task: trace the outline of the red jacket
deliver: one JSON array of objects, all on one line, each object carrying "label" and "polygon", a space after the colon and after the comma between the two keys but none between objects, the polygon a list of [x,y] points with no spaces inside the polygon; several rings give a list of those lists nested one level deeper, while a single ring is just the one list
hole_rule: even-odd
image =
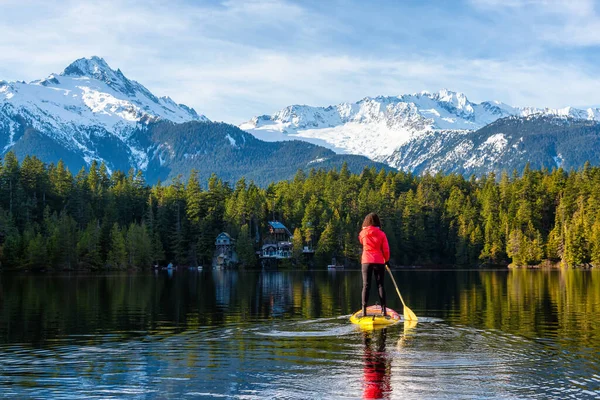
[{"label": "red jacket", "polygon": [[359,235],[359,241],[363,247],[363,251],[361,261],[362,264],[370,263],[385,264],[390,259],[390,251],[388,241],[386,235],[380,228],[373,226],[369,226],[362,229]]}]

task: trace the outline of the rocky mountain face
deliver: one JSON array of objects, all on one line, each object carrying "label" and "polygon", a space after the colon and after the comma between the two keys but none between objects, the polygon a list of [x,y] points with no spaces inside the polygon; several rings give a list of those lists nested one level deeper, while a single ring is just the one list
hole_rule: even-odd
[{"label": "rocky mountain face", "polygon": [[389,165],[418,173],[442,171],[448,173],[453,172],[468,175],[479,175],[491,172],[499,173],[503,171],[510,173],[514,170],[521,172],[527,163],[534,169],[547,168],[580,168],[588,161],[596,165],[600,159],[600,123],[592,120],[541,114],[534,114],[526,117],[508,117],[497,120],[476,131],[448,131],[432,132],[421,136],[402,145],[390,156],[385,160]]}]

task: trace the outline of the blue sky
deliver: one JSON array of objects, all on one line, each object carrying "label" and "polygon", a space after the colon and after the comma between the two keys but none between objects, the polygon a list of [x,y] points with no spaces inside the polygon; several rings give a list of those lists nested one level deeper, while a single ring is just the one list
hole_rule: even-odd
[{"label": "blue sky", "polygon": [[366,96],[393,95],[445,88],[463,92],[473,101],[499,100],[512,105],[544,107],[600,105],[600,3],[593,0],[443,0],[436,1],[388,0],[358,0],[154,1],[69,1],[57,3],[38,0],[0,0],[0,79],[31,81],[61,70],[75,59],[94,55],[103,56],[113,68],[121,68],[125,75],[142,83],[157,95],[168,95],[213,119],[237,124],[260,114],[270,114],[290,104],[326,105],[358,100]]}]

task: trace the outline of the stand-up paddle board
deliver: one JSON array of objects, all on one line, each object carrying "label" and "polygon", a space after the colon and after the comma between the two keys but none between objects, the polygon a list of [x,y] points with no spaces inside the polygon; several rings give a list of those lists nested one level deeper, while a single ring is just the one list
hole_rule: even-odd
[{"label": "stand-up paddle board", "polygon": [[350,319],[351,322],[365,328],[382,327],[395,324],[401,321],[402,316],[392,309],[386,308],[387,316],[383,316],[381,306],[377,305],[367,307],[367,315],[363,316],[362,309],[353,314]]}]

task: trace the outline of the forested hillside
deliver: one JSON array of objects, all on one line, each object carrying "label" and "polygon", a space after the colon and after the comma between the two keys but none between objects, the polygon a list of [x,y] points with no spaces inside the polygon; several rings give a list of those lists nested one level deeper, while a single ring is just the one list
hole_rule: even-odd
[{"label": "forested hillside", "polygon": [[345,164],[340,171],[311,170],[298,172],[292,180],[275,183],[264,189],[243,179],[229,185],[213,174],[205,185],[194,171],[185,183],[176,178],[166,185],[148,186],[141,173],[107,172],[105,166],[96,164],[73,175],[62,163],[46,165],[34,157],[26,157],[20,165],[14,154],[9,152],[0,167],[0,258],[2,269],[109,269],[143,268],[172,261],[180,266],[208,263],[213,253],[215,236],[225,230],[237,239],[237,250],[245,267],[256,266],[255,254],[268,221],[274,219],[284,222],[294,234],[295,249],[307,244],[316,247],[315,266],[324,266],[333,256],[352,264],[358,264],[360,251],[357,238],[362,220],[369,211],[380,213],[392,250],[392,265],[449,264],[468,267],[482,263],[528,265],[548,260],[571,267],[589,264],[600,265],[600,169],[586,166],[579,171],[525,169],[522,175],[487,176],[468,180],[459,175],[414,176],[408,173],[365,168],[360,174],[351,174]]},{"label": "forested hillside", "polygon": [[392,169],[387,165],[375,162],[365,157],[347,154],[336,154],[332,151],[323,147],[300,141],[264,142],[232,125],[212,122],[192,122],[177,124],[166,121],[144,125],[133,134],[132,141],[137,142],[140,148],[146,149],[151,156],[145,174],[149,182],[163,181],[181,175],[187,179],[192,169],[196,168],[203,185],[212,173],[216,173],[221,179],[232,182],[244,177],[264,187],[271,183],[292,178],[299,168],[340,168],[345,161],[350,170],[358,174],[365,166]]}]

